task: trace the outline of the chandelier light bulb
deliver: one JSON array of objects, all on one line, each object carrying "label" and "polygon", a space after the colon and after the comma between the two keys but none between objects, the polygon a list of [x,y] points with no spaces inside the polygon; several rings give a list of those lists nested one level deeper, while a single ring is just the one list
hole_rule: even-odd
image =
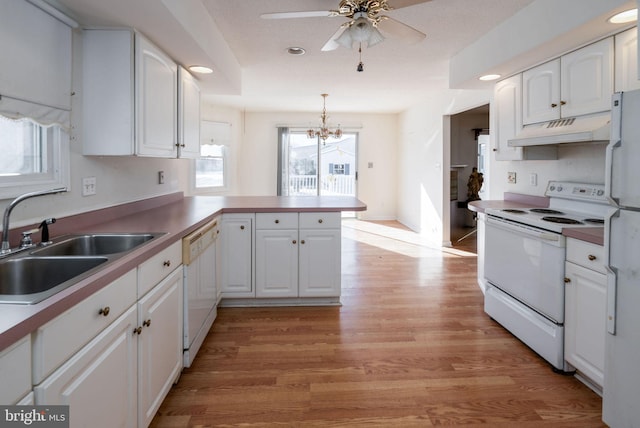
[{"label": "chandelier light bulb", "polygon": [[331,130],[327,124],[328,116],[326,112],[326,98],[329,94],[320,94],[323,98],[323,109],[320,117],[321,121],[319,128],[315,129],[311,128],[307,130],[307,135],[309,139],[319,137],[325,144],[328,137],[341,138],[342,134],[342,131],[339,124],[335,130]]}]

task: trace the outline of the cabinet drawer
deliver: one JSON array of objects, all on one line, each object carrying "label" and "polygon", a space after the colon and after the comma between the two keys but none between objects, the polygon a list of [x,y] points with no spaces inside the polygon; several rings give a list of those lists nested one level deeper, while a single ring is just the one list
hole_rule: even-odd
[{"label": "cabinet drawer", "polygon": [[567,239],[566,260],[568,261],[601,273],[607,273],[604,264],[604,247],[599,245],[593,244],[588,242],[575,239]]},{"label": "cabinet drawer", "polygon": [[288,212],[286,213],[256,213],[256,229],[298,229],[298,213]]},{"label": "cabinet drawer", "polygon": [[42,380],[122,314],[136,301],[136,271],[133,269],[102,289],[39,328],[34,334],[33,347],[33,380],[35,385],[39,384]]},{"label": "cabinet drawer", "polygon": [[299,221],[301,229],[318,229],[341,228],[341,212],[318,212],[314,213],[310,212],[300,213]]},{"label": "cabinet drawer", "polygon": [[138,270],[138,299],[145,294],[172,272],[182,263],[182,243],[178,241],[139,265]]},{"label": "cabinet drawer", "polygon": [[7,405],[15,404],[24,397],[31,391],[31,349],[30,336],[28,335],[8,348],[0,352],[0,377],[2,380],[2,386],[0,386],[0,403]]}]

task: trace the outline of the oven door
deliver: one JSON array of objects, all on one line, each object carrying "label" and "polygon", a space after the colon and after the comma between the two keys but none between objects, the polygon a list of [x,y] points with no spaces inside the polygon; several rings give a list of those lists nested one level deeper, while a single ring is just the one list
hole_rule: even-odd
[{"label": "oven door", "polygon": [[493,285],[556,323],[560,324],[564,323],[564,284],[565,238],[560,234],[512,222],[491,216],[487,216],[485,232],[485,278]]}]

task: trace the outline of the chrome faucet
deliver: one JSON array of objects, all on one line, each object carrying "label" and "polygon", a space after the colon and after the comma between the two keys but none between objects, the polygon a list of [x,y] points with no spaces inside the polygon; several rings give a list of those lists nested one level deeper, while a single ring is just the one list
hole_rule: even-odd
[{"label": "chrome faucet", "polygon": [[2,240],[0,252],[0,255],[9,254],[11,251],[9,240],[9,220],[11,212],[16,205],[22,201],[33,197],[46,195],[59,193],[68,191],[66,187],[62,187],[49,190],[32,192],[21,195],[16,198],[6,207],[3,218],[2,233]]}]

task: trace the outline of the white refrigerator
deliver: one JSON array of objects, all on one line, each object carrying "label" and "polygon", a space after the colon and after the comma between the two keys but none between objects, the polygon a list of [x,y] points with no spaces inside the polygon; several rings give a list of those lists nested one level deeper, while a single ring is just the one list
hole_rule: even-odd
[{"label": "white refrigerator", "polygon": [[603,392],[603,421],[612,428],[623,428],[640,427],[640,90],[614,94],[612,108],[611,139],[606,151],[606,191],[612,203],[611,213],[606,222],[605,235],[608,259],[607,310],[607,331],[605,345],[605,370]]}]

